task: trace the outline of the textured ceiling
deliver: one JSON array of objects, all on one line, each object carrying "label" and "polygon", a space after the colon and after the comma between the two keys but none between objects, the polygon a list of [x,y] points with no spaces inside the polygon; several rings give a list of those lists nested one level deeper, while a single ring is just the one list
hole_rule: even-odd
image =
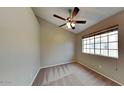
[{"label": "textured ceiling", "polygon": [[[78,33],[97,23],[117,13],[123,10],[124,10],[124,7],[79,7],[80,10],[78,14],[75,18],[75,19],[79,20],[77,19],[81,20],[85,20],[88,22],[85,24],[76,24],[76,29],[72,30],[73,29],[68,29],[67,26],[64,26],[63,28],[69,31],[76,33]],[[70,9],[74,9],[71,7],[34,7],[33,10],[36,16],[37,16],[48,21],[49,22],[59,26],[60,25],[66,22],[64,22],[64,21],[57,18],[53,17],[53,14],[56,14],[61,16],[65,18],[69,17],[69,13],[68,10]]]}]

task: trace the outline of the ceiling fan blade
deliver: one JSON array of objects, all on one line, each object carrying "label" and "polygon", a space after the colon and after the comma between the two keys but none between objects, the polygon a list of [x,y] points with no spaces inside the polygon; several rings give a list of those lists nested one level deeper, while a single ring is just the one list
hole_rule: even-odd
[{"label": "ceiling fan blade", "polygon": [[85,21],[72,21],[75,23],[81,24],[85,24],[87,22]]},{"label": "ceiling fan blade", "polygon": [[60,27],[67,25],[66,24],[66,23],[59,26]]},{"label": "ceiling fan blade", "polygon": [[75,7],[72,13],[71,19],[72,18],[74,18],[77,14],[79,12],[79,8],[77,7]]},{"label": "ceiling fan blade", "polygon": [[66,19],[55,14],[53,16],[57,18],[61,19],[65,21]]}]

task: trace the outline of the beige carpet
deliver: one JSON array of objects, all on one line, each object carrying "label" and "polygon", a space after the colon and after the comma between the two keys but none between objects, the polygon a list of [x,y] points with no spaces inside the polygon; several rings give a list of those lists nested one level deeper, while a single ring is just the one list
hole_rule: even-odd
[{"label": "beige carpet", "polygon": [[77,63],[71,63],[69,64],[68,64],[57,66],[41,69],[38,74],[33,84],[33,86],[103,86],[108,85],[112,86],[115,85],[119,85],[110,80],[90,70]]},{"label": "beige carpet", "polygon": [[52,82],[47,83],[49,84],[45,84],[43,85],[52,86],[58,86],[56,85],[63,86],[75,86],[75,84],[82,86],[83,85],[80,81],[75,75],[71,74],[71,75],[66,76],[62,78]]}]

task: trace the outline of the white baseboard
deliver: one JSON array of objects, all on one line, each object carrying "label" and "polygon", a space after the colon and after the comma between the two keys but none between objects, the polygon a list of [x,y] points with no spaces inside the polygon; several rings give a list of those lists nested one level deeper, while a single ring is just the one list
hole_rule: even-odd
[{"label": "white baseboard", "polygon": [[57,64],[46,66],[39,68],[41,69],[51,67],[62,65],[70,63],[73,63],[77,61],[71,61],[73,62],[68,62]]},{"label": "white baseboard", "polygon": [[38,74],[41,68],[39,67],[37,70],[37,71],[33,79],[29,85],[30,86],[32,86],[34,81]]},{"label": "white baseboard", "polygon": [[79,64],[95,72],[103,76],[116,83],[122,86],[124,85],[124,84],[121,83],[117,81],[112,79],[106,75],[101,73],[90,67],[79,62],[78,61]]}]

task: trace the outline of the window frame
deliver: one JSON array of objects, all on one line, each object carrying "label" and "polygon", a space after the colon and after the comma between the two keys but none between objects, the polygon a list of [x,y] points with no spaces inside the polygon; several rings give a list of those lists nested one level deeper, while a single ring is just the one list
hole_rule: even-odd
[{"label": "window frame", "polygon": [[[101,56],[112,58],[118,59],[119,57],[119,40],[118,39],[119,29],[118,25],[117,25],[104,29],[100,30],[96,32],[94,32],[84,36],[82,36],[82,41],[81,39],[82,44],[82,48],[81,46],[82,49],[81,51],[83,52],[81,53],[87,54]],[[94,46],[94,53],[88,52],[86,52],[86,50],[90,51],[93,49],[91,48],[87,48],[87,46],[90,46],[90,38],[93,37],[94,41],[93,39],[94,43],[92,43]],[[109,37],[114,35],[117,35],[117,40],[115,41],[109,41]],[[115,56],[110,55],[110,51],[114,50],[112,51],[116,50],[117,51],[117,55]],[[114,49],[110,49],[109,45],[112,44],[114,44],[114,42],[116,46],[117,44],[117,48],[116,49],[112,48]],[[107,44],[107,48],[106,49],[101,49],[101,44],[103,44],[106,43]],[[107,37],[107,42],[101,42],[101,36],[102,38],[105,37]],[[96,39],[96,36],[99,36],[97,35],[101,35],[98,37],[97,38],[100,38],[100,42],[98,43],[95,42]],[[86,43],[84,47],[84,39],[88,39],[89,37],[89,44]],[[106,50],[103,52],[107,51],[107,54],[105,55],[101,54],[101,53],[102,50]],[[97,44],[100,44],[100,48],[98,49],[96,49],[95,45]],[[96,53],[96,50],[99,50],[101,52],[98,53]],[[109,34],[112,32],[117,32],[113,34]],[[102,36],[104,34],[108,34],[106,36]]]}]

